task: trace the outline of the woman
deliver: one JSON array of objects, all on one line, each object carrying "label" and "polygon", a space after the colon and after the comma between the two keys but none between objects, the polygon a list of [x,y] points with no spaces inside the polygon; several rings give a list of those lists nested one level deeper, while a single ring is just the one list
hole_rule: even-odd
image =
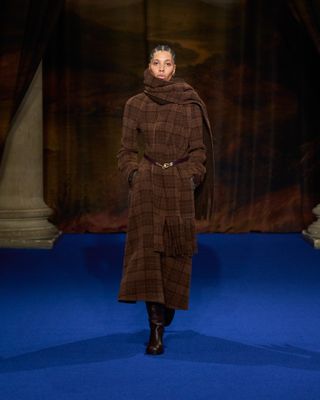
[{"label": "woman", "polygon": [[[203,180],[205,175],[206,147],[203,140],[204,130],[212,143],[210,126],[205,105],[192,87],[180,79],[174,78],[176,69],[174,52],[167,45],[159,45],[151,51],[149,67],[144,72],[144,92],[130,98],[125,105],[121,146],[117,156],[119,169],[128,181],[130,190],[129,217],[123,272],[118,301],[133,302],[141,300],[146,302],[150,328],[150,338],[146,350],[147,354],[157,355],[163,353],[163,339],[164,327],[169,325],[176,309],[188,310],[191,269],[191,258],[196,250],[194,190]],[[139,163],[138,159],[138,136],[142,136],[144,144],[144,155]]]}]

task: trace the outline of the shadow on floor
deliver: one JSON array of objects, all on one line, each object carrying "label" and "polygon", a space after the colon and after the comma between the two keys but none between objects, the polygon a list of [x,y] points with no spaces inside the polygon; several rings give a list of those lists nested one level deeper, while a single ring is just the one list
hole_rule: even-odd
[{"label": "shadow on floor", "polygon": [[[167,360],[186,361],[197,363],[202,362],[220,364],[226,364],[238,366],[263,366],[270,365],[290,368],[320,371],[320,353],[311,351],[288,345],[283,346],[271,345],[257,346],[200,334],[191,330],[177,332],[168,330],[165,340],[166,348],[165,354],[157,358],[163,361]],[[61,366],[92,363],[121,359],[126,359],[144,353],[145,342],[148,338],[148,330],[131,333],[121,333],[55,346],[5,359],[0,358],[0,373],[4,373],[40,369]]]}]

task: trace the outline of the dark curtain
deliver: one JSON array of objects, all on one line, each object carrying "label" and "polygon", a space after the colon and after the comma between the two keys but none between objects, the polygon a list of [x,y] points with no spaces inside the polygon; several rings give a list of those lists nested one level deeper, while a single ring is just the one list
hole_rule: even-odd
[{"label": "dark curtain", "polygon": [[0,113],[1,117],[0,121],[0,161],[7,133],[9,129],[11,121],[21,102],[41,60],[49,38],[52,32],[63,5],[63,0],[1,0],[0,33]]},{"label": "dark curtain", "polygon": [[292,14],[292,20],[291,29],[287,32],[290,37],[290,44],[294,58],[294,63],[299,66],[299,72],[297,75],[297,87],[299,114],[298,119],[298,127],[301,137],[301,148],[300,165],[302,178],[301,179],[301,206],[303,219],[307,225],[310,219],[314,219],[314,215],[310,217],[310,211],[319,201],[320,140],[319,119],[319,77],[320,65],[319,61],[320,53],[320,0],[289,0],[288,5]]},{"label": "dark curtain", "polygon": [[246,0],[168,0],[158,1],[123,0],[103,2],[97,0],[67,1],[64,10],[45,57],[45,132],[46,200],[55,211],[53,221],[64,231],[114,232],[125,230],[127,219],[127,187],[117,171],[116,154],[120,144],[122,112],[126,99],[142,90],[143,71],[148,62],[148,53],[157,43],[167,43],[175,49],[177,54],[177,73],[195,87],[207,105],[215,136],[215,155],[216,161],[215,210],[208,220],[198,221],[199,231],[237,232],[256,231],[272,232],[299,231],[313,220],[312,207],[320,201],[319,166],[319,120],[318,103],[320,62],[318,48],[319,9],[315,2]]},{"label": "dark curtain", "polygon": [[289,0],[289,4],[292,14],[299,24],[301,25],[302,29],[305,29],[308,34],[313,42],[319,54],[320,52],[320,0]]}]

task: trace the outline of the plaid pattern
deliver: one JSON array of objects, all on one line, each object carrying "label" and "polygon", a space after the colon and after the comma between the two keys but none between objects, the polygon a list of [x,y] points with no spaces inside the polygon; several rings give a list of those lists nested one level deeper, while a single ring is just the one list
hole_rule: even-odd
[{"label": "plaid pattern", "polygon": [[[118,167],[127,179],[134,170],[139,170],[133,180],[129,196],[129,217],[123,271],[119,296],[119,301],[155,301],[177,309],[188,309],[191,269],[191,257],[196,250],[194,196],[191,179],[195,175],[200,182],[205,174],[206,149],[203,140],[203,127],[206,116],[205,106],[190,86],[183,82],[165,81],[155,78],[146,70],[145,77],[145,92],[128,99],[124,111],[121,147],[118,153]],[[189,160],[165,170],[143,159],[138,163],[138,135],[142,135],[146,154],[161,163],[168,162],[189,156]]]}]

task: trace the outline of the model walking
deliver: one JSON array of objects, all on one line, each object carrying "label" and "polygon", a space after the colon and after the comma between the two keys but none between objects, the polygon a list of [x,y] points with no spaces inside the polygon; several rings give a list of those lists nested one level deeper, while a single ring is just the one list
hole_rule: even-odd
[{"label": "model walking", "polygon": [[[188,309],[192,256],[196,250],[194,190],[202,182],[205,176],[206,147],[204,143],[204,131],[212,143],[210,125],[205,105],[193,88],[181,79],[174,78],[176,69],[174,53],[170,47],[160,44],[151,52],[149,66],[144,73],[145,91],[127,100],[124,111],[121,147],[118,153],[118,166],[128,181],[130,189],[129,216],[124,261],[123,273],[118,300],[128,302],[145,301],[150,325],[150,339],[145,353],[155,355],[163,353],[163,339],[164,327],[169,325],[176,309]],[[141,135],[144,143],[144,156],[138,161],[138,135]]]}]

